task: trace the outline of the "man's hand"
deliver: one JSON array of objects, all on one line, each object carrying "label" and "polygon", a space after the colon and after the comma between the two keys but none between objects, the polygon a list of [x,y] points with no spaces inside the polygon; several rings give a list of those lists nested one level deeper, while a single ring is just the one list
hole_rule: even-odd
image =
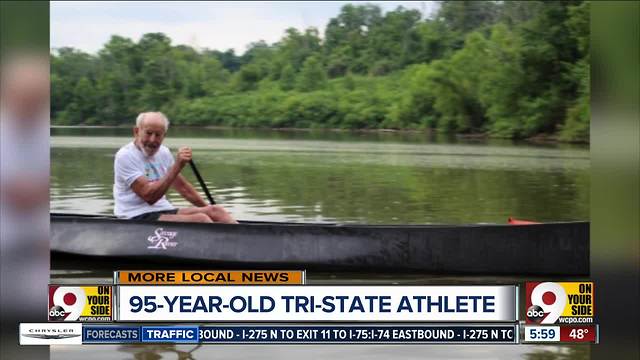
[{"label": "man's hand", "polygon": [[176,160],[181,167],[183,167],[192,160],[192,152],[191,148],[187,147],[181,147],[178,151],[178,152],[176,156]]},{"label": "man's hand", "polygon": [[134,181],[131,186],[132,190],[149,204],[152,205],[164,196],[171,185],[178,176],[185,165],[191,161],[192,157],[192,150],[188,147],[181,147],[176,155],[176,160],[174,164],[165,175],[156,181],[149,181],[145,176],[141,176]]}]

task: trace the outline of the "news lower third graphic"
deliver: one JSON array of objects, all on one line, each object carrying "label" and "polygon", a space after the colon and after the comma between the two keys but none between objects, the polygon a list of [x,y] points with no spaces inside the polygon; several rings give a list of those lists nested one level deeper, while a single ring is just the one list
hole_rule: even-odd
[{"label": "news lower third graphic", "polygon": [[422,286],[352,285],[306,285],[306,271],[290,270],[248,271],[206,270],[173,271],[152,270],[148,271],[115,271],[112,285],[49,285],[48,323],[21,323],[20,330],[20,345],[141,344],[458,344],[500,344],[599,343],[600,327],[595,322],[595,286],[593,282],[525,282],[525,298],[520,302],[518,285],[426,285]]},{"label": "news lower third graphic", "polygon": [[274,285],[297,284],[304,284],[305,280],[305,272],[297,270],[293,271],[170,271],[116,271],[114,277],[114,284],[121,285],[129,284],[134,285],[243,285]]},{"label": "news lower third graphic", "polygon": [[594,284],[591,282],[526,282],[526,324],[593,324],[595,315],[594,310]]},{"label": "news lower third graphic", "polygon": [[317,321],[511,321],[517,320],[516,287],[511,285],[491,286],[313,286],[303,285],[277,286],[256,285],[246,286],[196,286],[192,285],[158,286],[130,286],[120,285],[117,290],[118,321],[144,321],[196,322],[209,321],[284,321],[288,322]]},{"label": "news lower third graphic", "polygon": [[113,320],[112,311],[112,286],[108,285],[84,286],[69,286],[49,285],[49,305],[48,320],[51,322],[63,321],[110,322]]}]

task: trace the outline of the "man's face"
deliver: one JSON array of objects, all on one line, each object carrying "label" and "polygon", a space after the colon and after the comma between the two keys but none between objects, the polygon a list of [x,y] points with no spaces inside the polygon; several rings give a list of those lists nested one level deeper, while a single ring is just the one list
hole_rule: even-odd
[{"label": "man's face", "polygon": [[147,115],[139,128],[137,127],[134,128],[134,133],[137,145],[142,149],[146,156],[153,156],[158,150],[163,141],[166,132],[164,127],[164,123],[161,118],[153,115]]}]

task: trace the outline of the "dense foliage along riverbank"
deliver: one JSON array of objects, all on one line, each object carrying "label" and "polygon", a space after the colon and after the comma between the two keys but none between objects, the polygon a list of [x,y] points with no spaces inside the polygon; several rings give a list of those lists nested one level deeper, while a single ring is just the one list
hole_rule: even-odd
[{"label": "dense foliage along riverbank", "polygon": [[385,14],[374,5],[345,5],[338,16],[329,22],[322,37],[316,29],[287,30],[281,41],[271,45],[261,42],[252,43],[242,56],[231,51],[197,50],[184,45],[174,46],[166,35],[158,33],[147,33],[137,42],[115,35],[95,56],[69,48],[57,49],[52,56],[52,123],[59,125],[112,125],[130,123],[139,111],[161,109],[178,125],[216,125],[246,127],[270,127],[378,129],[414,129],[431,128],[454,133],[486,133],[498,137],[521,138],[550,133],[565,141],[589,141],[589,3],[576,1],[543,2],[454,2],[444,1],[434,15],[424,19],[418,11],[400,8]]}]

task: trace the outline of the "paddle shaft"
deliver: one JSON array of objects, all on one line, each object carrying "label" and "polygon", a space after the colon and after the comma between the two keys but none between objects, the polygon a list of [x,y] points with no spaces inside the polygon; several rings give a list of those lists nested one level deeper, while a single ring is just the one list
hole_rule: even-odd
[{"label": "paddle shaft", "polygon": [[191,159],[189,162],[190,166],[196,177],[207,197],[211,205],[215,205],[216,203],[213,198],[208,189],[195,164]]}]

